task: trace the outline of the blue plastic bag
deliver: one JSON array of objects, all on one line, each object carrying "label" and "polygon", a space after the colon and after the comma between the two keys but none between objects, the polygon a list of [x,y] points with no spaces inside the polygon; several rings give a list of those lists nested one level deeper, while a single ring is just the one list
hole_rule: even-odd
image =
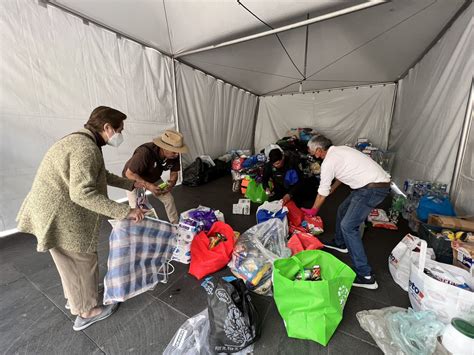
[{"label": "blue plastic bag", "polygon": [[295,169],[291,169],[286,172],[284,180],[284,185],[287,186],[292,186],[299,182],[299,177],[297,172]]},{"label": "blue plastic bag", "polygon": [[421,221],[426,222],[428,218],[429,214],[436,214],[446,216],[457,216],[450,202],[448,197],[428,196],[424,196],[420,199],[417,211],[417,216]]},{"label": "blue plastic bag", "polygon": [[276,212],[269,211],[264,209],[259,209],[257,212],[256,216],[257,220],[257,224],[261,223],[273,218],[277,218],[283,221],[286,216],[288,212],[287,211],[282,209]]},{"label": "blue plastic bag", "polygon": [[244,168],[248,168],[252,167],[258,163],[258,159],[256,155],[254,155],[249,157],[242,163],[242,167]]}]

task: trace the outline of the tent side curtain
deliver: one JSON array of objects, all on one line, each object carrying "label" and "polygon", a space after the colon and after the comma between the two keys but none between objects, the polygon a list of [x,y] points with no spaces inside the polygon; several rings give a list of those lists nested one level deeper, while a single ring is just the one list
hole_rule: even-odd
[{"label": "tent side curtain", "polygon": [[[407,75],[399,83],[399,91],[391,131],[389,148],[397,152],[394,167],[394,178],[399,184],[408,178],[435,181],[450,184],[458,150],[474,68],[473,45],[473,5],[471,4],[446,33],[443,37]],[[466,180],[463,194],[469,194],[471,207],[461,207],[474,215],[473,200],[473,172],[471,158],[470,169],[464,170]],[[465,189],[470,186],[470,191]]]},{"label": "tent side curtain", "polygon": [[179,127],[189,148],[189,153],[183,155],[183,164],[188,165],[197,157],[201,155],[209,155],[214,159],[232,149],[252,149],[252,141],[257,97],[249,93],[181,63],[176,63],[177,97],[178,107]]},{"label": "tent side curtain", "polygon": [[368,138],[374,145],[383,149],[387,147],[395,88],[396,84],[384,84],[364,87],[322,91],[318,93],[311,93],[277,96],[261,97],[259,107],[255,137],[255,146],[258,151],[282,138],[290,128],[310,127],[332,140],[334,144],[339,145],[348,143],[352,144],[356,142],[359,137]]},{"label": "tent side curtain", "polygon": [[460,215],[465,216],[470,215],[474,215],[474,121],[474,117],[471,113],[470,117],[471,121],[470,130],[468,135],[465,149],[458,182],[456,190],[454,191],[453,202],[456,208],[456,212]]},{"label": "tent side curtain", "polygon": [[[138,145],[150,141],[164,129],[175,127],[172,69],[171,60],[154,50],[143,47],[131,41],[118,37],[113,33],[93,25],[85,25],[81,19],[50,6],[44,7],[33,1],[20,1],[8,0],[0,2],[2,28],[0,40],[4,49],[0,66],[0,174],[1,178],[0,211],[0,231],[16,227],[15,218],[22,201],[28,193],[38,166],[47,150],[55,141],[83,127],[93,109],[98,106],[110,106],[127,114],[124,132],[125,141],[119,148],[107,147],[103,149],[106,166],[109,171],[120,174],[125,163]],[[125,197],[124,190],[111,190],[110,197],[115,199]]]}]

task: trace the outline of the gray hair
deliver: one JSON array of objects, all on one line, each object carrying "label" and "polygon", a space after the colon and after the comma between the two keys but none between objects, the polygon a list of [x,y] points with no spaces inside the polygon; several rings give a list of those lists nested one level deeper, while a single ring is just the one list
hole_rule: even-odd
[{"label": "gray hair", "polygon": [[320,148],[326,151],[330,148],[329,147],[333,145],[331,140],[322,135],[316,135],[318,136],[313,136],[309,141],[307,145],[310,151],[310,152],[314,152],[316,149]]}]

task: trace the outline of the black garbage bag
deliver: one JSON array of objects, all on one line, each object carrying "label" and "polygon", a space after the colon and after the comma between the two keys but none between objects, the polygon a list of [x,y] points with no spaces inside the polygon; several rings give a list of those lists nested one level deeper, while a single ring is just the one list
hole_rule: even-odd
[{"label": "black garbage bag", "polygon": [[183,174],[183,185],[192,186],[199,186],[206,183],[208,180],[208,175],[207,171],[209,166],[206,164],[198,157],[194,162],[184,169]]},{"label": "black garbage bag", "polygon": [[208,178],[208,182],[224,176],[230,174],[231,168],[231,162],[226,163],[218,159],[214,159],[216,160],[213,160],[215,165],[208,168],[207,172]]},{"label": "black garbage bag", "polygon": [[238,279],[228,282],[221,279],[210,277],[202,284],[208,294],[208,306],[210,326],[210,330],[209,337],[211,350],[218,352],[231,353],[239,352],[254,342],[260,337],[261,329],[260,319],[257,311],[252,302],[250,294],[242,280]]},{"label": "black garbage bag", "polygon": [[208,182],[229,174],[230,174],[230,163],[226,163],[219,160],[218,159],[214,160],[214,166],[211,166],[198,157],[193,163],[184,169],[183,174],[183,185],[189,186],[193,186],[193,187],[202,185]]}]

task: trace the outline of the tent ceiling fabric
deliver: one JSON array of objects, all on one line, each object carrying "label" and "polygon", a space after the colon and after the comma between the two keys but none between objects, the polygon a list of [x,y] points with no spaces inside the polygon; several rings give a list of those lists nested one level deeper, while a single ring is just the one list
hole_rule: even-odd
[{"label": "tent ceiling fabric", "polygon": [[[177,54],[185,51],[269,30],[266,26],[256,19],[234,0],[102,0],[98,1],[90,0],[51,0],[52,3],[57,3],[128,35],[159,48],[166,53]],[[274,24],[278,27],[296,22],[295,18],[299,18],[309,12],[317,14],[321,14],[365,2],[361,0],[280,0],[276,1],[262,0],[258,1],[254,0],[249,1],[241,0],[245,5],[250,7],[258,15],[264,15],[264,20]],[[168,30],[167,21],[169,25],[169,34]]]},{"label": "tent ceiling fabric", "polygon": [[[465,2],[461,0],[440,1],[432,0],[393,0],[388,3],[310,25],[308,32],[307,67],[305,72],[305,53],[306,27],[298,28],[278,34],[281,44],[276,35],[272,35],[208,51],[182,56],[182,60],[202,70],[259,95],[294,92],[299,85],[291,85],[307,77],[302,88],[307,91],[329,88],[395,81],[415,62]],[[115,0],[88,1],[70,0],[54,0],[53,2],[65,7],[172,55],[209,45],[216,44],[269,30],[267,26],[247,10],[251,11],[263,21],[274,28],[305,20],[308,13],[310,18],[365,2],[345,0],[311,1],[271,0],[241,0],[242,6],[235,0],[210,1],[206,0],[141,0],[137,1]]]}]

